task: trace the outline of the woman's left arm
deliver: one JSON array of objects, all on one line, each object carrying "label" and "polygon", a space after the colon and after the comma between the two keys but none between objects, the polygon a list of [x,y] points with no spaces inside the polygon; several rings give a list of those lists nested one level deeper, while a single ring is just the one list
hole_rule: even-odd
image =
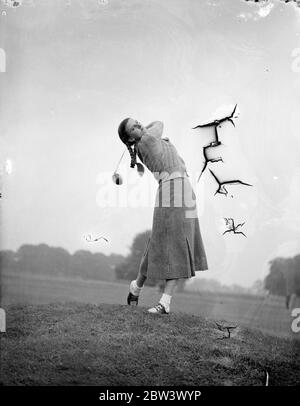
[{"label": "woman's left arm", "polygon": [[147,129],[147,133],[157,138],[161,138],[163,131],[164,126],[163,122],[159,121],[155,121],[144,127]]}]

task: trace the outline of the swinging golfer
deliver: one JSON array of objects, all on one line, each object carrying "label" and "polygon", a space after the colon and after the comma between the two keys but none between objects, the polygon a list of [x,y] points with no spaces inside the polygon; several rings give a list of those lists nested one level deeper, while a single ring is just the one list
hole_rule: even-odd
[{"label": "swinging golfer", "polygon": [[165,280],[165,288],[159,303],[147,311],[151,313],[166,314],[170,312],[171,299],[179,279],[195,277],[195,271],[203,271],[208,269],[206,256],[200,230],[196,204],[196,197],[189,180],[184,160],[179,156],[175,147],[168,138],[162,138],[163,128],[163,123],[157,120],[145,127],[136,120],[131,118],[126,118],[120,124],[118,130],[120,139],[127,147],[131,157],[131,167],[135,167],[137,154],[141,161],[153,174],[159,184],[156,194],[156,198],[153,219],[152,231],[140,263],[137,278],[130,283],[129,292],[126,303],[137,305],[139,296],[146,279]]}]

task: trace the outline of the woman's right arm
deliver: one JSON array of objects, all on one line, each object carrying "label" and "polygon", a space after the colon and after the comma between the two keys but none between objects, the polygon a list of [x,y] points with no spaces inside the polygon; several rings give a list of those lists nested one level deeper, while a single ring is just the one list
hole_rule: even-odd
[{"label": "woman's right arm", "polygon": [[162,133],[158,132],[157,125],[158,122],[154,122],[155,125],[149,128],[146,135],[142,136],[141,140],[137,143],[138,147],[137,147],[143,158],[143,160],[140,158],[142,162],[145,160],[147,161],[158,160],[160,161],[163,151],[162,152],[161,134]]}]

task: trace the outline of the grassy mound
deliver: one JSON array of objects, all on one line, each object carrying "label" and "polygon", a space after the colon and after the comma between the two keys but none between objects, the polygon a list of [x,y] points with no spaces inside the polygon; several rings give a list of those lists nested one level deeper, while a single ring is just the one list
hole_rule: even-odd
[{"label": "grassy mound", "polygon": [[279,339],[265,335],[255,330],[236,328],[230,338],[223,338],[228,334],[219,330],[214,322],[197,316],[184,314],[156,315],[148,314],[144,307],[135,308],[119,305],[89,305],[74,303],[63,304],[14,306],[7,307],[7,332],[1,334],[1,380],[3,385],[153,385],[265,385],[265,371],[269,373],[269,385],[297,385],[300,381],[300,345],[298,340]]}]

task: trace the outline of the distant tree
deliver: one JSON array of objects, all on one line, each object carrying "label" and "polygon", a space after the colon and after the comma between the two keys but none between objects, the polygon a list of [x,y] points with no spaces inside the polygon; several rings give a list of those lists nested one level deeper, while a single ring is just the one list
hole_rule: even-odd
[{"label": "distant tree", "polygon": [[[134,239],[132,244],[130,248],[130,252],[123,262],[121,263],[115,268],[116,278],[122,280],[132,280],[136,278],[141,260],[146,248],[147,244],[151,234],[151,229],[137,235]],[[155,286],[158,281],[147,279],[146,284],[150,286]]]},{"label": "distant tree", "polygon": [[250,290],[253,294],[258,294],[258,295],[266,293],[265,292],[264,285],[264,281],[262,280],[256,280],[253,284]]},{"label": "distant tree", "polygon": [[265,279],[265,287],[270,293],[279,295],[288,296],[294,293],[300,296],[300,254],[292,258],[276,258],[270,261],[270,272]]},{"label": "distant tree", "polygon": [[266,277],[264,281],[264,286],[266,290],[270,293],[275,295],[286,296],[286,290],[287,286],[284,271],[286,267],[286,258],[276,258],[268,262],[270,265],[270,273]]},{"label": "distant tree", "polygon": [[111,267],[113,269],[122,262],[123,262],[125,257],[122,255],[113,253],[108,256]]},{"label": "distant tree", "polygon": [[92,255],[93,255],[90,251],[84,250],[77,250],[71,257],[70,264],[71,276],[79,276],[84,277],[85,275],[87,276],[93,274],[93,268],[91,267],[92,259]]},{"label": "distant tree", "polygon": [[38,273],[49,274],[53,273],[52,268],[51,259],[53,258],[50,251],[50,247],[46,244],[40,244],[36,246],[29,244],[25,244],[20,247],[17,252],[17,256],[18,270],[21,272]]},{"label": "distant tree", "polygon": [[101,253],[93,253],[89,251],[85,250],[78,250],[71,256],[70,263],[70,271],[69,276],[75,276],[80,277],[85,279],[106,280],[111,281],[115,279],[114,273],[112,268],[109,263],[108,257]]},{"label": "distant tree", "polygon": [[20,272],[27,272],[36,274],[59,275],[65,275],[69,273],[69,268],[70,254],[65,249],[58,247],[51,247],[46,244],[42,244],[36,245],[25,244],[20,247],[17,252],[17,267]]},{"label": "distant tree", "polygon": [[[108,281],[113,281],[116,279],[115,276],[114,267],[115,269],[115,263],[116,259],[111,260],[111,256],[106,256],[105,254],[101,253],[94,253],[92,258],[91,259],[91,267],[93,270],[94,279],[98,279]],[[124,256],[119,256],[123,259],[124,259]],[[121,259],[119,259],[120,263]]]},{"label": "distant tree", "polygon": [[69,274],[70,270],[70,259],[71,257],[68,251],[60,247],[49,247],[49,251],[47,259],[50,263],[51,260],[52,267],[52,271],[51,269],[52,274],[58,275],[62,275],[66,276]]},{"label": "distant tree", "polygon": [[294,271],[295,275],[294,276],[294,293],[298,296],[300,297],[300,255],[296,255],[293,259],[294,263]]},{"label": "distant tree", "polygon": [[16,270],[17,266],[17,253],[11,250],[2,250],[4,251],[0,251],[0,272],[3,272],[13,270],[13,271]]}]

